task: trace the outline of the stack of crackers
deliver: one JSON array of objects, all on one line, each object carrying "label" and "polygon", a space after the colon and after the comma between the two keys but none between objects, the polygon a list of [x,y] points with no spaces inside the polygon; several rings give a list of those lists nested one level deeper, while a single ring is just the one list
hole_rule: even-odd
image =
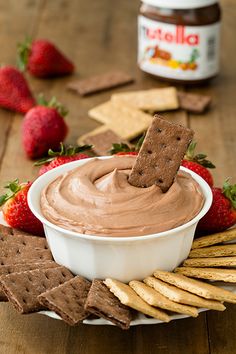
[{"label": "stack of crackers", "polygon": [[211,98],[207,96],[196,95],[183,92],[178,92],[175,87],[167,87],[165,88],[158,88],[146,90],[126,92],[117,93],[112,95],[110,100],[95,107],[90,109],[88,113],[89,117],[103,124],[103,125],[84,135],[78,139],[78,144],[85,144],[94,145],[94,152],[98,155],[107,155],[107,154],[113,143],[127,142],[139,136],[148,129],[152,120],[152,116],[154,112],[159,112],[175,110],[180,108],[197,113],[203,113],[210,104]]},{"label": "stack of crackers", "polygon": [[236,303],[236,294],[208,283],[193,279],[188,276],[214,280],[232,281],[236,282],[235,271],[230,269],[200,268],[207,266],[213,267],[217,266],[231,267],[235,265],[235,244],[213,246],[213,245],[236,239],[236,229],[198,239],[193,244],[193,248],[188,259],[184,262],[183,267],[176,268],[175,273],[158,270],[154,271],[153,275],[146,278],[142,281],[132,280],[128,285],[114,279],[99,280],[95,278],[92,282],[80,276],[75,276],[66,268],[57,264],[53,259],[45,239],[0,225],[0,236],[1,249],[0,258],[0,301],[9,301],[19,313],[25,314],[47,309],[56,312],[68,325],[76,325],[93,315],[103,318],[124,329],[128,329],[132,320],[136,315],[138,311],[144,314],[165,322],[170,322],[172,313],[183,314],[194,317],[198,317],[199,307],[221,311],[225,310],[224,302]]},{"label": "stack of crackers", "polygon": [[182,267],[178,267],[175,271],[178,273],[195,278],[200,278],[212,281],[220,281],[232,283],[236,283],[236,269],[232,269],[236,267],[236,228],[220,233],[199,238],[193,242],[192,249],[189,255],[189,258],[185,260]]}]

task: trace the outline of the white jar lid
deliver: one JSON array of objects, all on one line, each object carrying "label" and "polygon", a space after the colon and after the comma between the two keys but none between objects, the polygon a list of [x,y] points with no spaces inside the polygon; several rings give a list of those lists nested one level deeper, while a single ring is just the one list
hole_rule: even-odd
[{"label": "white jar lid", "polygon": [[141,0],[142,2],[152,6],[157,7],[172,9],[191,9],[204,7],[212,5],[219,2],[217,1],[219,0]]}]

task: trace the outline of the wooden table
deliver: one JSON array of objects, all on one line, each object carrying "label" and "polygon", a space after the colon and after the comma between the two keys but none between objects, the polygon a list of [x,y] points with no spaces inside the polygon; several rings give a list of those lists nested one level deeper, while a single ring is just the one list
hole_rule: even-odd
[{"label": "wooden table", "polygon": [[[36,0],[6,1],[0,0],[0,62],[15,64],[16,44],[24,38],[26,34],[35,37],[52,39],[75,62],[79,78],[93,74],[101,73],[114,68],[123,69],[135,76],[136,80],[135,84],[122,90],[165,86],[141,73],[136,66],[136,20],[139,5],[137,1],[120,0],[115,2],[108,0],[91,1],[81,0],[62,0],[52,1]],[[0,354],[26,354],[60,354],[133,353],[206,354],[210,353],[219,354],[236,353],[236,306],[229,305],[223,314],[211,311],[202,314],[196,319],[186,319],[160,325],[140,326],[125,331],[109,326],[96,326],[81,325],[75,328],[71,328],[60,321],[36,314],[20,316],[8,304],[2,303],[0,307]],[[182,111],[166,115],[168,119],[186,124],[195,130],[199,151],[205,151],[218,167],[214,172],[216,184],[221,185],[226,177],[233,176],[235,184],[236,124],[236,59],[235,25],[236,19],[236,2],[232,0],[225,0],[221,2],[223,7],[222,56],[221,76],[208,86],[188,89],[192,92],[199,92],[212,95],[214,100],[213,108],[206,115],[194,116]],[[0,117],[0,184],[17,177],[22,181],[31,180],[37,176],[37,168],[25,157],[21,147],[20,134],[22,116],[1,109]],[[67,120],[70,126],[70,132],[67,139],[67,143],[75,143],[78,136],[94,128],[99,125],[87,117],[88,109],[99,103],[106,101],[110,95],[110,91],[85,98],[80,98],[65,89],[65,85],[71,78],[48,80],[39,80],[28,77],[32,89],[35,95],[43,91],[48,98],[55,94],[70,110]]]}]

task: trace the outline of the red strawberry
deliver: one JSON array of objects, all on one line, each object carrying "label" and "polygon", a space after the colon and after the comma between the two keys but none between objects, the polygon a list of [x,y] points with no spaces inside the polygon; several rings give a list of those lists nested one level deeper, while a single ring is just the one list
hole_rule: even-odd
[{"label": "red strawberry", "polygon": [[24,70],[27,68],[32,75],[38,77],[43,78],[59,76],[70,74],[74,71],[74,66],[72,62],[62,54],[56,46],[52,43],[47,40],[40,39],[32,41],[27,39],[24,43],[19,45],[18,50],[19,57],[18,60],[20,70]]},{"label": "red strawberry", "polygon": [[43,226],[41,222],[36,218],[29,208],[27,200],[27,196],[31,183],[25,183],[19,184],[18,178],[4,187],[8,189],[8,192],[0,197],[0,206],[3,205],[2,209],[5,221],[13,228],[17,228],[35,235],[44,236]]},{"label": "red strawberry", "polygon": [[199,221],[197,229],[198,232],[207,234],[208,233],[213,233],[220,232],[232,226],[236,223],[236,184],[231,186],[227,180],[222,187],[224,188],[212,188],[213,197],[213,201],[211,207],[205,216]]},{"label": "red strawberry", "polygon": [[38,166],[42,165],[42,166],[39,171],[39,175],[41,175],[54,168],[67,163],[70,162],[87,158],[91,157],[90,156],[86,154],[80,153],[83,151],[90,150],[92,146],[90,145],[78,146],[76,147],[70,146],[66,148],[61,142],[61,150],[57,152],[55,152],[51,149],[48,150],[48,157],[47,157],[36,162],[35,165]]},{"label": "red strawberry", "polygon": [[64,140],[66,136],[68,131],[68,127],[63,118],[67,112],[61,105],[56,102],[55,97],[48,103],[41,97],[41,102],[42,104],[31,109],[26,115],[23,120],[22,127],[22,141],[24,149],[28,157],[33,159],[38,158],[44,156],[48,152],[49,148],[56,149],[60,146],[60,142]]},{"label": "red strawberry", "polygon": [[0,106],[7,109],[21,113],[25,113],[35,105],[35,101],[31,93],[27,83],[22,73],[15,68],[11,66],[6,66],[1,68],[0,69]]},{"label": "red strawberry", "polygon": [[191,170],[201,176],[212,188],[213,184],[213,178],[211,174],[207,168],[215,168],[215,167],[210,161],[206,160],[207,155],[203,154],[200,154],[194,155],[194,151],[196,146],[196,142],[193,142],[190,144],[184,159],[182,162],[182,166],[183,166]]},{"label": "red strawberry", "polygon": [[117,153],[115,154],[120,156],[123,155],[138,155],[138,152],[136,151],[123,152],[125,151],[121,152],[123,151]]}]

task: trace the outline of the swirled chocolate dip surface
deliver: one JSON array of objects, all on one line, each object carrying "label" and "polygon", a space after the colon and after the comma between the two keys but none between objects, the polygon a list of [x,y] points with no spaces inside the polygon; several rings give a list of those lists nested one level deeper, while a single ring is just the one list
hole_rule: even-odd
[{"label": "swirled chocolate dip surface", "polygon": [[140,188],[130,185],[128,181],[128,175],[135,161],[136,156],[118,156],[103,160],[94,159],[60,176],[53,181],[41,192],[41,209],[44,216],[54,224],[69,230],[91,235],[110,236],[136,236],[156,233],[172,229],[187,222],[196,216],[203,206],[204,198],[197,182],[188,173],[179,172],[173,184],[167,192],[163,193],[159,187],[155,185],[147,188]]}]

